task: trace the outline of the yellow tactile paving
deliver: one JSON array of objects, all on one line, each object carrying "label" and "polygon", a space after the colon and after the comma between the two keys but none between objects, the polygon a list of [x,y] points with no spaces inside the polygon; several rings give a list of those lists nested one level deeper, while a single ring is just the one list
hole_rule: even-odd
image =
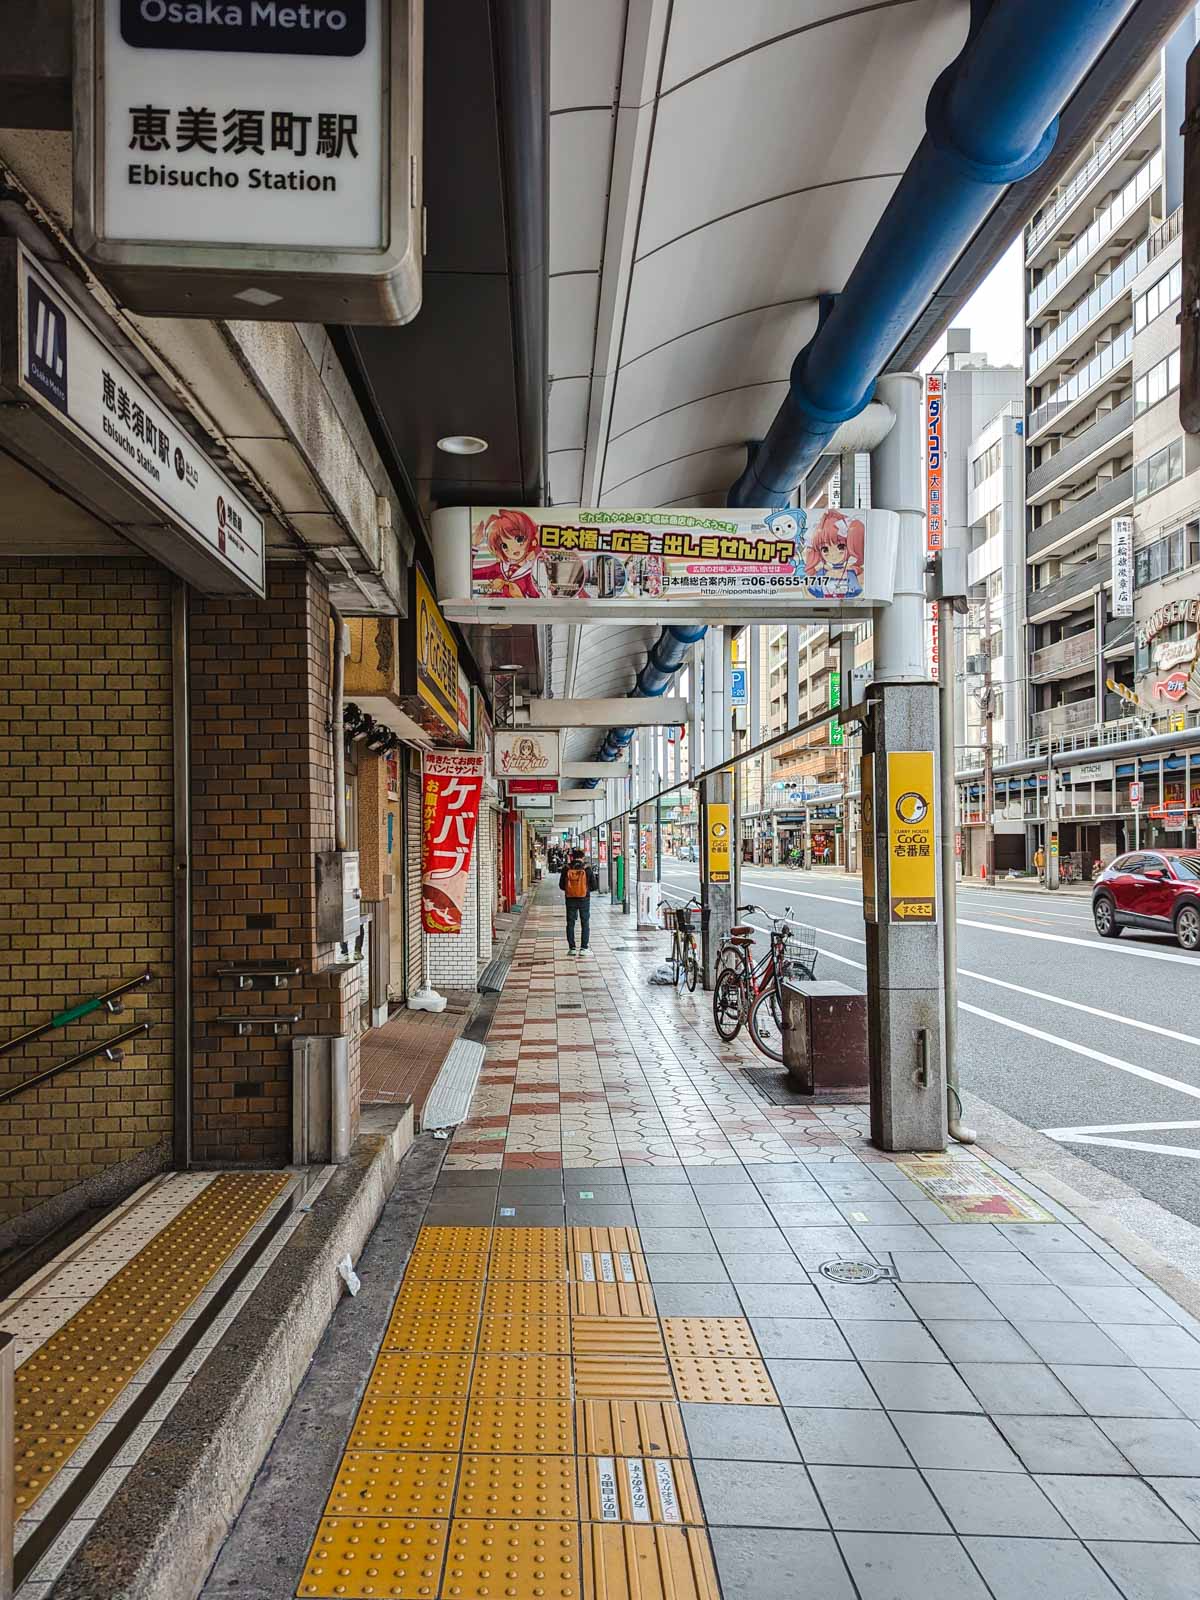
[{"label": "yellow tactile paving", "polygon": [[572,1348],[576,1355],[592,1352],[635,1356],[640,1355],[662,1357],[664,1353],[663,1337],[656,1316],[634,1317],[575,1316],[572,1320]]},{"label": "yellow tactile paving", "polygon": [[18,1462],[15,1503],[18,1515],[26,1512],[85,1437],[171,1330],[288,1182],[286,1173],[246,1173],[219,1175],[92,1298],[17,1369],[15,1381],[15,1443]]},{"label": "yellow tactile paving", "polygon": [[298,1592],[303,1597],[333,1597],[337,1600],[432,1600],[439,1593],[439,1581],[449,1526],[444,1520],[358,1517],[325,1517],[321,1521]]},{"label": "yellow tactile paving", "polygon": [[571,1362],[566,1355],[481,1354],[477,1357],[471,1391],[471,1395],[505,1399],[571,1399]]},{"label": "yellow tactile paving", "polygon": [[749,1326],[743,1318],[658,1318],[636,1229],[440,1228],[421,1231],[297,1592],[302,1600],[718,1600],[717,1584],[678,1400],[778,1404]]},{"label": "yellow tactile paving", "polygon": [[387,1352],[471,1352],[475,1347],[479,1322],[478,1313],[470,1311],[451,1314],[425,1314],[416,1312],[393,1316],[385,1333],[382,1349]]},{"label": "yellow tactile paving", "polygon": [[447,1551],[442,1593],[447,1600],[471,1597],[512,1597],[523,1600],[580,1600],[580,1524],[569,1521],[463,1519],[453,1521]]},{"label": "yellow tactile paving", "polygon": [[579,1460],[579,1498],[583,1520],[702,1525],[704,1521],[698,1489],[689,1462],[680,1458],[619,1456],[586,1456]]},{"label": "yellow tactile paving", "polygon": [[491,1247],[491,1230],[487,1228],[436,1227],[423,1230],[406,1268],[406,1280],[481,1280],[486,1276],[488,1259]]},{"label": "yellow tactile paving", "polygon": [[568,1316],[503,1316],[485,1315],[479,1330],[478,1349],[482,1352],[509,1352],[532,1351],[548,1353],[569,1353],[571,1346],[570,1323]]},{"label": "yellow tactile paving", "polygon": [[576,1406],[576,1425],[579,1454],[584,1455],[686,1456],[688,1452],[681,1411],[674,1402],[591,1399],[580,1399]]},{"label": "yellow tactile paving", "polygon": [[689,1402],[780,1405],[762,1359],[719,1359],[676,1357],[671,1362],[680,1399]]},{"label": "yellow tactile paving", "polygon": [[583,1529],[584,1600],[719,1600],[720,1593],[705,1530],[698,1528],[585,1522]]},{"label": "yellow tactile paving", "polygon": [[488,1272],[493,1281],[565,1280],[567,1276],[567,1263],[563,1230],[552,1228],[514,1228],[496,1229],[494,1236]]},{"label": "yellow tactile paving", "polygon": [[367,1452],[349,1451],[343,1456],[325,1511],[325,1516],[448,1518],[452,1512],[459,1457],[454,1452]]},{"label": "yellow tactile paving", "polygon": [[673,1358],[758,1358],[760,1353],[748,1321],[738,1317],[669,1317],[661,1320],[668,1353]]},{"label": "yellow tactile paving", "polygon": [[571,1304],[573,1313],[578,1316],[594,1316],[617,1317],[654,1315],[655,1303],[650,1284],[641,1282],[627,1283],[580,1282],[576,1281],[571,1284]]},{"label": "yellow tactile paving", "polygon": [[463,1456],[455,1507],[456,1516],[475,1518],[577,1520],[579,1515],[574,1459],[568,1455],[537,1456],[531,1455],[480,1454]]},{"label": "yellow tactile paving", "polygon": [[461,1281],[417,1280],[410,1284],[406,1283],[397,1298],[392,1321],[411,1315],[456,1315],[464,1313],[478,1313],[483,1290],[482,1282]]},{"label": "yellow tactile paving", "polygon": [[579,1227],[571,1229],[571,1276],[577,1283],[649,1283],[649,1276],[637,1229],[624,1227]]},{"label": "yellow tactile paving", "polygon": [[484,1297],[484,1316],[566,1316],[568,1311],[567,1284],[558,1282],[498,1281],[489,1280]]},{"label": "yellow tactile paving", "polygon": [[353,1450],[456,1451],[461,1448],[467,1402],[461,1398],[433,1399],[422,1397],[401,1397],[375,1400],[368,1395],[363,1400],[349,1438],[348,1448]]},{"label": "yellow tactile paving", "polygon": [[470,1389],[473,1357],[468,1353],[450,1354],[401,1354],[384,1350],[378,1358],[367,1386],[367,1396],[372,1399],[405,1396],[422,1396],[433,1398],[467,1395]]},{"label": "yellow tactile paving", "polygon": [[586,1353],[574,1356],[575,1383],[576,1393],[580,1398],[605,1397],[639,1399],[674,1398],[672,1379],[665,1357],[631,1356],[602,1353]]},{"label": "yellow tactile paving", "polygon": [[478,1397],[471,1400],[467,1417],[464,1449],[478,1453],[554,1454],[571,1454],[573,1450],[572,1404],[569,1399],[552,1399],[537,1401],[518,1401]]}]

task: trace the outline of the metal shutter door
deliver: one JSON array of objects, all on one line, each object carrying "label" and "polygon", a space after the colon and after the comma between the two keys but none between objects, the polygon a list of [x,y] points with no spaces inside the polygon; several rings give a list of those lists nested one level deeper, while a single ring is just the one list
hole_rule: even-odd
[{"label": "metal shutter door", "polygon": [[421,926],[422,788],[419,767],[417,772],[406,773],[404,795],[406,903],[407,925],[406,989],[409,996],[424,987],[423,937]]}]

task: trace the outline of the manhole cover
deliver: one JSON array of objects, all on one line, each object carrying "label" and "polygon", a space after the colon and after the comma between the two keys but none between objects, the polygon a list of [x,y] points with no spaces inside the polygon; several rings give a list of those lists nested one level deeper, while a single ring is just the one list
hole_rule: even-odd
[{"label": "manhole cover", "polygon": [[828,1279],[838,1283],[849,1284],[871,1283],[890,1277],[888,1270],[876,1263],[847,1260],[836,1260],[822,1264],[819,1268],[820,1273]]}]

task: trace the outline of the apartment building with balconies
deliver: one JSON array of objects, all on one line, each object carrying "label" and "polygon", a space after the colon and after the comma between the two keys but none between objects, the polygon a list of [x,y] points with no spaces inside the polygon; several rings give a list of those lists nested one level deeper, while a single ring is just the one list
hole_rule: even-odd
[{"label": "apartment building with balconies", "polygon": [[[1157,709],[1133,700],[1137,617],[1113,616],[1113,519],[1134,518],[1138,616],[1164,583],[1176,581],[1198,540],[1187,531],[1188,516],[1200,513],[1200,458],[1200,443],[1183,438],[1172,393],[1178,388],[1178,223],[1182,170],[1179,134],[1183,66],[1197,33],[1193,16],[1130,84],[1088,153],[1029,223],[1024,232],[1025,350],[1025,532],[1028,737],[1039,743],[1097,737],[1123,722],[1157,721]],[[1167,540],[1152,557],[1139,552]]]}]

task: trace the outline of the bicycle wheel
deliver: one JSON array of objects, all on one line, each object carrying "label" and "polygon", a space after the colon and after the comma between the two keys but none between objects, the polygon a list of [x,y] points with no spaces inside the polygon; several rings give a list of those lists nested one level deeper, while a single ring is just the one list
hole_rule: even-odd
[{"label": "bicycle wheel", "polygon": [[744,1021],[744,990],[740,973],[728,968],[720,973],[713,991],[713,1007],[714,1023],[721,1038],[728,1043],[735,1039]]},{"label": "bicycle wheel", "polygon": [[756,1047],[771,1060],[783,1063],[782,1007],[778,995],[773,986],[758,997],[751,1009],[748,1026],[751,1038]]},{"label": "bicycle wheel", "polygon": [[695,992],[699,979],[699,965],[694,944],[690,940],[686,948],[685,962],[685,979],[689,992]]}]

